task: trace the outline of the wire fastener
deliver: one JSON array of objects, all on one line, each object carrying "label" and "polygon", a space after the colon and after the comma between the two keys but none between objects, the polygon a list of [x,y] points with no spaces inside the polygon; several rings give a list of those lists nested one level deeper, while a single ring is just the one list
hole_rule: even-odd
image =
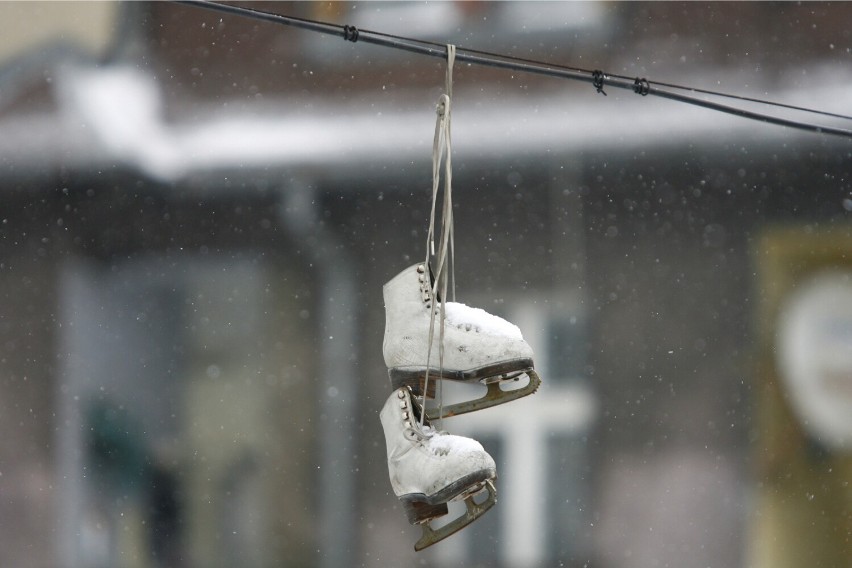
[{"label": "wire fastener", "polygon": [[650,84],[648,80],[644,78],[636,78],[634,82],[633,89],[634,92],[642,96],[647,96],[650,91]]},{"label": "wire fastener", "polygon": [[599,70],[595,70],[592,75],[593,83],[597,93],[604,94],[602,95],[607,96],[607,93],[603,89],[604,85],[604,81],[606,77],[603,71]]},{"label": "wire fastener", "polygon": [[357,42],[359,37],[359,30],[355,26],[345,25],[343,27],[343,39],[353,42]]}]

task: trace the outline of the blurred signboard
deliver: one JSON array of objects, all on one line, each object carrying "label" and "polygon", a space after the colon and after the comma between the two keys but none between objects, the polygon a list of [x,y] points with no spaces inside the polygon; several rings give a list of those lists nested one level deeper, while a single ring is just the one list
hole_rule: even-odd
[{"label": "blurred signboard", "polygon": [[778,367],[794,411],[807,434],[832,451],[852,451],[852,270],[832,269],[812,276],[796,287],[785,301],[779,314],[777,348]]},{"label": "blurred signboard", "polygon": [[852,533],[852,401],[852,226],[835,225],[824,228],[809,224],[768,229],[756,248],[757,277],[754,289],[759,301],[757,330],[760,348],[755,384],[754,456],[757,469],[755,508],[746,565],[755,568],[798,568],[802,566],[852,566],[852,552],[848,535]]}]

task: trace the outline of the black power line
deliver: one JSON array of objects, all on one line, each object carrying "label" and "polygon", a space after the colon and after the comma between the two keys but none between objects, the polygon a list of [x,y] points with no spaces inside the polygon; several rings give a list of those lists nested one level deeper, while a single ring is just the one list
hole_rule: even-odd
[{"label": "black power line", "polygon": [[[603,87],[630,90],[642,96],[651,95],[681,102],[749,119],[806,131],[852,138],[852,130],[814,124],[768,115],[675,92],[670,89],[690,91],[701,94],[744,101],[847,120],[852,120],[851,116],[707,90],[607,73],[599,70],[587,70],[460,47],[456,47],[456,61],[479,65],[587,82],[593,85],[599,93],[606,94]],[[341,37],[347,41],[367,43],[444,59],[448,56],[445,44],[421,40],[361,29],[348,25],[340,25],[272,13],[241,6],[223,4],[206,0],[173,0],[177,3],[183,4]]]}]

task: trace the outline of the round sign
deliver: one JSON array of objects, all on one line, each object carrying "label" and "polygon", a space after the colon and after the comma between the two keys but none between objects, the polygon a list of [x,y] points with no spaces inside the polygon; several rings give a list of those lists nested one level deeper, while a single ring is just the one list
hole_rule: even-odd
[{"label": "round sign", "polygon": [[783,303],[779,316],[776,349],[778,365],[794,411],[807,433],[829,449],[840,451],[852,451],[852,271],[834,271],[820,272],[800,284]]}]

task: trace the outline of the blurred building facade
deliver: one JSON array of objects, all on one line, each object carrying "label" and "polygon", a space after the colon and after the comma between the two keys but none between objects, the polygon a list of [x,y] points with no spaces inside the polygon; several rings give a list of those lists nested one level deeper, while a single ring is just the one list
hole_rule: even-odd
[{"label": "blurred building facade", "polygon": [[[588,85],[457,64],[453,123],[458,300],[515,321],[533,346],[545,385],[537,395],[504,407],[446,421],[443,428],[479,439],[498,462],[499,505],[466,531],[417,556],[411,548],[419,530],[409,526],[389,486],[378,412],[390,390],[381,354],[384,282],[422,257],[428,216],[434,105],[443,88],[444,65],[437,60],[171,3],[13,3],[0,6],[5,27],[43,30],[42,35],[4,33],[0,51],[0,402],[0,566],[45,567],[387,566],[624,567],[779,566],[766,516],[802,513],[774,506],[801,498],[829,518],[819,545],[790,540],[812,566],[849,558],[848,457],[801,451],[791,474],[776,457],[807,443],[773,377],[772,312],[765,301],[778,270],[765,271],[766,236],[778,233],[848,244],[852,211],[849,140],[802,133],[611,89],[604,98]],[[849,104],[851,7],[843,4],[697,3],[279,3],[244,4],[265,10],[532,58],[842,112]],[[797,471],[834,471],[820,479],[832,491],[809,490]],[[847,270],[852,254],[843,244],[824,263]]]}]

